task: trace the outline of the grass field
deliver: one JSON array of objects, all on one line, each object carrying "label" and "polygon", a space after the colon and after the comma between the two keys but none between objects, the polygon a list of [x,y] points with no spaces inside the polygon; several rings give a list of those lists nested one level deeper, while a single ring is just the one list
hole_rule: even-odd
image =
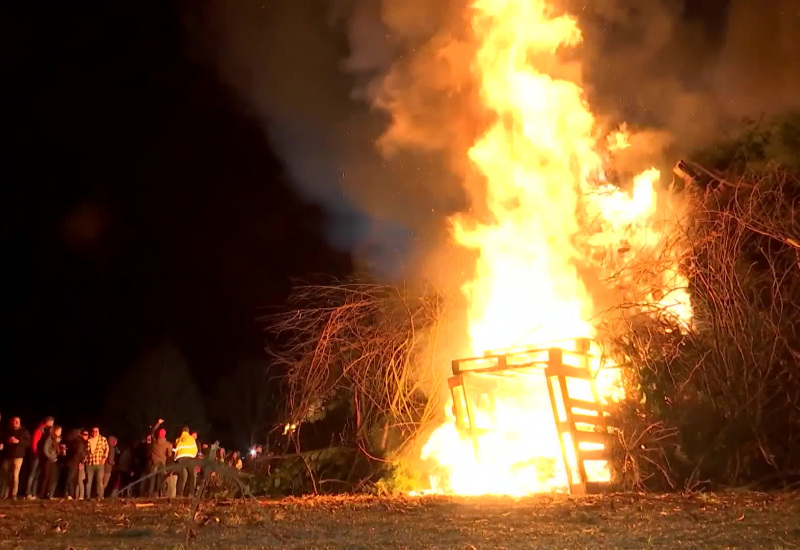
[{"label": "grass field", "polygon": [[[426,497],[422,498],[322,497],[241,502],[202,502],[191,528],[188,547],[238,549],[282,548],[301,549],[384,549],[423,548],[476,550],[538,548],[557,549],[590,548],[800,548],[800,495],[784,494],[727,493],[680,496],[609,495],[592,497],[540,496],[521,499]],[[101,502],[6,502],[0,504],[0,549],[101,549],[185,548],[190,502],[111,500]]]}]

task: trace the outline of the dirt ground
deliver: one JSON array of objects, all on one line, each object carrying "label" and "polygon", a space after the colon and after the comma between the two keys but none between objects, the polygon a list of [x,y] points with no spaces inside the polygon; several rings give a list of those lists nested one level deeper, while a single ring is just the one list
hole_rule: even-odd
[{"label": "dirt ground", "polygon": [[[800,495],[784,494],[725,493],[682,496],[611,495],[574,498],[563,496],[540,496],[521,499],[499,498],[399,497],[395,498],[349,497],[312,497],[295,499],[202,503],[192,526],[188,548],[263,549],[392,549],[419,548],[477,550],[481,549],[676,548],[800,548]],[[0,549],[102,549],[185,548],[190,502],[111,500],[100,502],[0,502]]]}]

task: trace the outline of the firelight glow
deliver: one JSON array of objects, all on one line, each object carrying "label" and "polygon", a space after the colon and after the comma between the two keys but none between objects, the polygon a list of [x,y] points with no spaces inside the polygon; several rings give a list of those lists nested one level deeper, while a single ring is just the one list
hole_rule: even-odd
[{"label": "firelight glow", "polygon": [[[469,337],[474,356],[490,350],[547,346],[551,342],[594,336],[590,320],[595,311],[592,297],[577,270],[591,260],[575,245],[574,236],[591,233],[591,242],[618,248],[620,242],[645,242],[653,236],[644,232],[656,208],[659,173],[654,167],[635,177],[630,194],[605,181],[605,167],[610,152],[630,146],[625,127],[603,137],[580,85],[548,74],[542,68],[555,61],[558,51],[578,45],[582,38],[576,19],[555,13],[548,0],[475,0],[471,8],[471,31],[477,46],[472,68],[480,84],[481,102],[494,120],[469,149],[469,161],[486,183],[484,204],[493,219],[488,222],[463,214],[451,218],[452,238],[458,244],[478,252],[474,277],[461,288],[468,302]],[[535,385],[512,384],[497,388],[493,406],[488,411],[478,407],[479,452],[475,452],[472,439],[457,431],[449,405],[447,422],[435,431],[423,449],[422,458],[434,461],[439,472],[430,480],[435,491],[469,495],[488,494],[520,495],[564,489],[566,482],[558,440],[544,376],[528,377]],[[601,394],[608,394],[615,382],[597,380]],[[682,302],[679,316],[690,317],[691,309]]]}]

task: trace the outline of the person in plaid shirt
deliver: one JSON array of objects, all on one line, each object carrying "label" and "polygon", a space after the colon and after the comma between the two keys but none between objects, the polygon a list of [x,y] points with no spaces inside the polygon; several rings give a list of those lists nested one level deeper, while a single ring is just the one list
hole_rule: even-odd
[{"label": "person in plaid shirt", "polygon": [[91,498],[93,482],[96,478],[97,484],[97,493],[99,501],[103,499],[104,490],[103,481],[105,465],[109,452],[109,446],[106,438],[100,435],[99,427],[93,427],[89,438],[87,442],[86,463],[86,490],[85,497],[87,500]]}]

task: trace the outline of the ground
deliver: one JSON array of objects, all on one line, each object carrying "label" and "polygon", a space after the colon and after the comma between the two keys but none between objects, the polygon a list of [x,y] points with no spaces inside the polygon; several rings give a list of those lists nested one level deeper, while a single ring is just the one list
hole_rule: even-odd
[{"label": "ground", "polygon": [[205,502],[200,505],[194,523],[188,524],[191,502],[109,500],[102,502],[8,502],[0,504],[0,549],[102,549],[186,548],[187,526],[191,525],[188,548],[264,549],[393,549],[416,548],[476,550],[480,549],[673,548],[800,548],[800,495],[781,494],[728,493],[660,496],[632,495],[611,495],[574,498],[563,496],[540,496],[520,499],[502,498],[397,497],[389,498],[357,497],[313,497],[297,499]]}]

